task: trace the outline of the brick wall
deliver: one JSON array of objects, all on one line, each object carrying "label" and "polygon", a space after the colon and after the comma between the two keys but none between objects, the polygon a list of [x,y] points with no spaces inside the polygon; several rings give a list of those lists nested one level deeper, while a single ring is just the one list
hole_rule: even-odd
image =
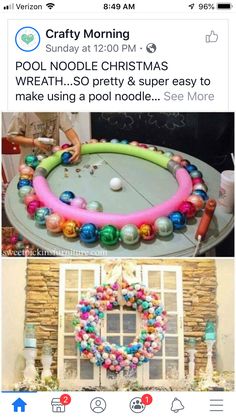
[{"label": "brick wall", "polygon": [[[140,259],[135,262],[138,264],[154,264],[182,266],[183,278],[184,318],[184,332],[185,338],[192,337],[196,337],[198,341],[197,345],[196,370],[206,366],[206,345],[201,341],[204,334],[205,322],[208,318],[216,321],[216,313],[217,309],[216,302],[216,273],[214,260],[210,259]],[[36,325],[38,346],[39,350],[38,352],[37,365],[41,367],[39,360],[40,359],[42,343],[46,340],[50,340],[54,354],[52,367],[56,375],[57,353],[58,304],[59,284],[59,271],[60,263],[104,263],[102,259],[88,260],[84,259],[65,260],[52,258],[50,259],[29,259],[27,265],[26,309],[26,322],[31,322]],[[185,366],[187,370],[187,355],[185,358]],[[214,363],[215,361],[215,352],[214,354]]]}]

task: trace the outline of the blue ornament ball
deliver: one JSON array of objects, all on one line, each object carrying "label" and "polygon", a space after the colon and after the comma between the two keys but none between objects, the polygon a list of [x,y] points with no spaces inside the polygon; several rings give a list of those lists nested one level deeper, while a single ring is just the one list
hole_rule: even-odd
[{"label": "blue ornament ball", "polygon": [[63,203],[70,205],[71,201],[75,198],[75,194],[71,191],[66,191],[62,192],[62,193],[59,198]]},{"label": "blue ornament ball", "polygon": [[184,214],[179,211],[175,211],[168,215],[170,220],[171,220],[173,224],[174,230],[179,230],[185,227],[186,223],[186,218]]},{"label": "blue ornament ball", "polygon": [[98,239],[98,230],[96,226],[94,224],[90,223],[85,223],[87,224],[83,224],[80,230],[80,240],[85,243],[88,244],[96,242]]},{"label": "blue ornament ball", "polygon": [[188,173],[194,172],[192,171],[197,171],[198,170],[196,166],[191,164],[190,164],[186,166],[185,165],[185,169],[189,172]]},{"label": "blue ornament ball", "polygon": [[61,155],[61,163],[67,165],[65,164],[70,164],[70,159],[71,159],[73,155],[71,152],[65,151],[67,152],[63,152]]},{"label": "blue ornament ball", "polygon": [[36,210],[34,217],[35,220],[38,225],[42,226],[46,225],[46,220],[47,216],[49,216],[52,212],[52,210],[47,207],[41,207]]},{"label": "blue ornament ball", "polygon": [[204,201],[207,201],[209,198],[206,192],[202,190],[198,189],[194,190],[192,193],[193,195],[197,195],[201,197]]},{"label": "blue ornament ball", "polygon": [[32,181],[27,179],[20,179],[17,184],[17,188],[18,190],[23,187],[26,186],[32,186]]},{"label": "blue ornament ball", "polygon": [[129,141],[125,139],[123,139],[123,141],[122,139],[120,143],[123,144],[129,144]]}]

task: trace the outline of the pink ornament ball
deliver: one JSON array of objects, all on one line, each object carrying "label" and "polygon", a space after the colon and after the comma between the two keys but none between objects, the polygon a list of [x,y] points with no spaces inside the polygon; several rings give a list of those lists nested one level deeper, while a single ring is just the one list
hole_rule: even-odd
[{"label": "pink ornament ball", "polygon": [[48,231],[52,233],[58,233],[62,231],[62,227],[64,222],[65,221],[63,217],[58,214],[54,213],[46,217],[46,226]]},{"label": "pink ornament ball", "polygon": [[201,183],[199,184],[204,184],[204,180],[202,178],[198,177],[197,178],[193,178],[192,180],[192,184],[195,185]]},{"label": "pink ornament ball", "polygon": [[21,166],[20,164],[19,171],[21,175],[24,175],[32,177],[34,173],[34,169],[33,168],[28,166],[24,164],[22,164]]},{"label": "pink ornament ball", "polygon": [[35,200],[38,200],[38,198],[36,194],[34,193],[31,194],[31,193],[27,195],[26,195],[24,199],[24,203],[26,206],[31,202]]},{"label": "pink ornament ball", "polygon": [[204,208],[205,203],[204,202],[203,198],[201,196],[197,195],[193,195],[195,194],[191,195],[187,198],[187,201],[192,203],[195,207],[197,212],[198,211],[199,211]]},{"label": "pink ornament ball", "polygon": [[10,242],[12,245],[16,245],[16,244],[18,241],[18,235],[13,235],[12,237],[11,235]]},{"label": "pink ornament ball", "polygon": [[116,373],[117,372],[120,372],[121,370],[121,366],[119,365],[118,364],[115,368]]},{"label": "pink ornament ball", "polygon": [[72,146],[71,145],[67,143],[65,143],[61,145],[60,149],[63,150],[68,148]]},{"label": "pink ornament ball", "polygon": [[82,197],[78,196],[76,197],[70,201],[70,205],[74,207],[76,207],[82,209],[86,209],[87,203],[87,201]]},{"label": "pink ornament ball", "polygon": [[186,219],[192,218],[194,217],[196,213],[196,209],[193,203],[192,203],[188,201],[183,201],[179,207],[179,209],[178,210],[188,218]]},{"label": "pink ornament ball", "polygon": [[37,209],[41,207],[41,202],[38,200],[34,200],[30,202],[29,203],[27,206],[27,213],[31,216],[33,216],[35,213]]},{"label": "pink ornament ball", "polygon": [[182,156],[178,155],[173,155],[175,156],[172,156],[171,160],[172,160],[180,164],[182,160]]},{"label": "pink ornament ball", "polygon": [[131,141],[129,144],[133,146],[138,146],[139,144],[139,142],[137,141]]},{"label": "pink ornament ball", "polygon": [[139,143],[138,146],[145,149],[148,149],[148,145],[143,143]]}]

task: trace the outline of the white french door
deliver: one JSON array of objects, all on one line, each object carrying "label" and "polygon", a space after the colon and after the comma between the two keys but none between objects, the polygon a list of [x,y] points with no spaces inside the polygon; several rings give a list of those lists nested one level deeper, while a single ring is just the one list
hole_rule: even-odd
[{"label": "white french door", "polygon": [[142,281],[149,289],[153,289],[160,294],[162,303],[167,311],[168,321],[167,331],[164,339],[162,343],[162,349],[150,362],[143,366],[143,381],[144,385],[149,385],[153,386],[163,384],[169,379],[179,379],[184,378],[184,342],[183,319],[183,302],[182,279],[182,268],[177,266],[144,265],[142,268]]}]

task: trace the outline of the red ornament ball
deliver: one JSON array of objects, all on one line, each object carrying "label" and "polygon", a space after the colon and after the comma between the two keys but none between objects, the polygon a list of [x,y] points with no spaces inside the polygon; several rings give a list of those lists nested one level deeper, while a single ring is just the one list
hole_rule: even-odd
[{"label": "red ornament ball", "polygon": [[195,216],[196,212],[196,208],[193,203],[192,203],[188,201],[183,201],[179,207],[179,209],[178,209],[181,213],[185,215],[187,219],[192,218]]},{"label": "red ornament ball", "polygon": [[192,183],[193,185],[201,183],[202,184],[204,184],[204,180],[202,178],[198,177],[197,178],[193,178],[192,181]]}]

